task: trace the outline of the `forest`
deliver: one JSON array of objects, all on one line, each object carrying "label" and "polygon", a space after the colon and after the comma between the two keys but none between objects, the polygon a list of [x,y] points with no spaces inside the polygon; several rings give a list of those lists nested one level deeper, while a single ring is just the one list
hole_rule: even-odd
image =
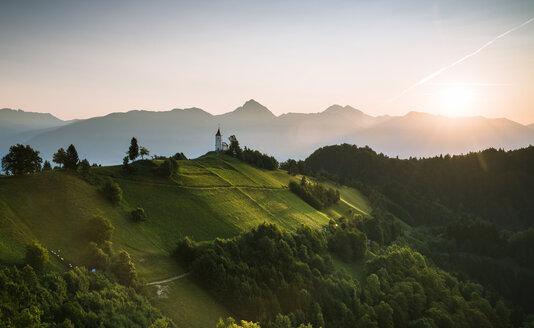
[{"label": "forest", "polygon": [[532,227],[534,223],[534,187],[534,146],[511,151],[498,150],[491,148],[483,151],[453,156],[448,155],[421,159],[414,158],[406,159],[391,158],[377,153],[368,147],[358,147],[354,145],[344,145],[329,146],[318,149],[305,160],[305,170],[315,174],[325,173],[343,184],[358,186],[369,194],[372,188],[403,208],[397,209],[390,205],[390,210],[410,224],[436,224],[443,223],[443,218],[436,217],[436,212],[441,213],[443,207],[455,212],[462,212],[474,215],[508,229],[516,230]]},{"label": "forest", "polygon": [[162,316],[160,312],[151,305],[145,297],[140,295],[131,287],[126,287],[115,282],[113,278],[102,272],[89,272],[84,268],[76,268],[60,273],[55,271],[43,272],[35,271],[31,266],[27,265],[20,269],[16,267],[6,268],[0,271],[0,327],[60,327],[64,328],[83,327],[176,327],[173,323]]},{"label": "forest", "polygon": [[[511,311],[502,300],[477,283],[459,280],[427,261],[424,256],[408,247],[393,245],[379,249],[365,261],[365,281],[359,282],[342,270],[333,270],[332,257],[340,253],[340,235],[344,234],[342,246],[350,245],[352,257],[344,257],[346,261],[361,260],[367,251],[366,237],[362,232],[345,224],[344,228],[338,223],[332,222],[325,231],[316,231],[303,226],[294,233],[283,232],[275,225],[265,224],[231,239],[217,239],[211,242],[195,242],[186,237],[180,241],[173,255],[182,265],[189,267],[194,278],[239,317],[258,322],[264,327],[297,327],[309,324],[316,327],[511,327]],[[347,239],[355,242],[346,243]]]},{"label": "forest", "polygon": [[412,233],[402,237],[403,242],[422,253],[443,269],[454,273],[461,278],[477,281],[502,296],[514,306],[516,321],[525,315],[534,313],[534,271],[532,266],[534,253],[534,201],[534,147],[508,151],[492,149],[462,155],[417,159],[397,159],[378,154],[368,147],[360,147],[345,144],[320,148],[298,166],[293,166],[318,177],[327,177],[343,184],[354,186],[365,193],[373,203],[373,208],[380,208],[412,225]]}]

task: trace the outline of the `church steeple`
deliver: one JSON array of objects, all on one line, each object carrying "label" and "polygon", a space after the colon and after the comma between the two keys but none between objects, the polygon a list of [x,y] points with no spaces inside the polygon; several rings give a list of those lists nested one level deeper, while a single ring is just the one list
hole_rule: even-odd
[{"label": "church steeple", "polygon": [[218,153],[223,150],[222,135],[220,131],[220,125],[215,136],[215,151]]}]

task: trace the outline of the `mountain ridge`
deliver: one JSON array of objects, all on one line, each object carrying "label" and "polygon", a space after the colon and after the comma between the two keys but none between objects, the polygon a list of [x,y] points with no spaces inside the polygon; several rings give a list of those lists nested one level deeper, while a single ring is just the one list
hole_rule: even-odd
[{"label": "mountain ridge", "polygon": [[[177,152],[183,152],[189,157],[197,157],[213,149],[215,131],[220,124],[224,139],[231,135],[236,135],[241,145],[260,150],[274,156],[280,160],[291,158],[303,159],[319,147],[333,144],[348,143],[362,146],[367,145],[389,156],[412,157],[428,157],[443,154],[457,154],[489,148],[516,149],[534,143],[534,128],[504,118],[468,117],[451,117],[413,111],[401,116],[371,116],[356,108],[335,104],[318,113],[288,113],[277,116],[257,101],[251,99],[232,111],[216,115],[196,107],[157,112],[142,110],[119,112],[72,122],[61,121],[57,118],[43,128],[35,124],[31,130],[21,129],[10,132],[0,143],[0,156],[6,153],[10,145],[17,143],[26,143],[41,151],[43,158],[49,159],[58,148],[74,144],[82,157],[103,164],[118,164],[122,158],[131,138],[135,136],[141,144],[149,149],[152,155],[171,155]],[[0,118],[0,128],[6,123]],[[19,115],[24,116],[26,112],[16,111]]]}]

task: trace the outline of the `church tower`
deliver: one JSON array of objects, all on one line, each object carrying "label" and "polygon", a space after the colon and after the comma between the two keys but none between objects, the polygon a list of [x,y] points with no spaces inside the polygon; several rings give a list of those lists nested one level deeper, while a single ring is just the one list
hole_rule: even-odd
[{"label": "church tower", "polygon": [[223,150],[222,143],[222,136],[220,131],[220,127],[219,127],[217,132],[215,136],[215,151],[218,153]]}]

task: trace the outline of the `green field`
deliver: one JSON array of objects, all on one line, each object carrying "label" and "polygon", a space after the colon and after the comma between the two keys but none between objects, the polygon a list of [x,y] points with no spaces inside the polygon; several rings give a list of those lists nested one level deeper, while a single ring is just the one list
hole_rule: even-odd
[{"label": "green field", "polygon": [[[87,220],[96,213],[109,218],[115,228],[112,240],[115,252],[124,249],[130,253],[136,265],[139,277],[149,283],[182,274],[183,270],[169,256],[178,239],[187,235],[198,241],[209,240],[219,237],[230,237],[264,222],[275,223],[284,229],[292,231],[304,224],[318,229],[332,218],[352,212],[371,213],[368,201],[356,190],[346,187],[340,187],[342,202],[322,212],[318,212],[288,190],[287,185],[292,177],[284,171],[270,171],[258,169],[230,157],[209,154],[194,160],[179,161],[178,173],[171,179],[160,178],[152,172],[158,161],[140,161],[135,163],[136,173],[126,176],[120,166],[92,168],[92,179],[83,179],[80,175],[61,171],[53,171],[25,176],[0,178],[0,263],[19,264],[23,261],[24,245],[35,238],[50,250],[59,250],[63,260],[50,254],[54,266],[78,265],[85,254],[87,243],[84,234]],[[144,291],[153,303],[181,327],[213,327],[217,318],[230,315],[205,292],[186,278],[155,286],[145,287]],[[109,177],[119,184],[123,192],[123,202],[114,206],[100,194],[98,182]],[[143,207],[149,219],[140,223],[133,223],[127,213],[137,207]]]}]

